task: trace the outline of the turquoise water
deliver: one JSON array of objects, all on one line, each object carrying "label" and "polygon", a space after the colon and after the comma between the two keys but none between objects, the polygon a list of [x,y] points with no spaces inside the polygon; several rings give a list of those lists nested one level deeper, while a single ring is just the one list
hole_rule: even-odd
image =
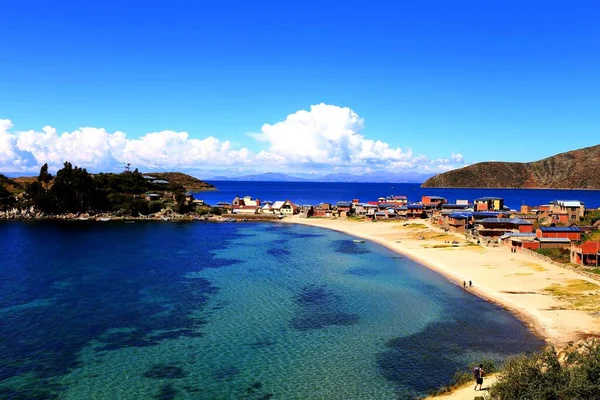
[{"label": "turquoise water", "polygon": [[0,398],[123,399],[379,399],[414,398],[449,381],[456,369],[486,357],[501,359],[511,354],[538,349],[541,344],[510,314],[471,295],[423,267],[372,243],[356,244],[345,234],[308,227],[258,223],[219,224],[203,223],[38,223],[0,223],[0,271],[5,278],[0,284]]}]

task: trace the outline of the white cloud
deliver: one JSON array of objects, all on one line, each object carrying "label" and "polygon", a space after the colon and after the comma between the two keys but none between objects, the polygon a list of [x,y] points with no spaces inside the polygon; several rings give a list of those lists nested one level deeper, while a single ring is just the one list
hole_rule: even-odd
[{"label": "white cloud", "polygon": [[452,153],[450,157],[431,160],[423,154],[414,154],[410,147],[395,147],[383,141],[368,138],[362,133],[365,127],[364,120],[350,108],[324,104],[318,104],[289,115],[283,121],[263,125],[260,133],[248,133],[263,147],[256,155],[246,148],[234,149],[229,141],[223,141],[211,136],[201,139],[191,137],[187,132],[178,132],[167,130],[149,133],[137,139],[131,139],[123,132],[118,131],[111,133],[104,128],[84,127],[71,132],[58,133],[54,127],[46,126],[40,131],[33,130],[12,132],[11,120],[0,120],[0,171],[34,171],[46,162],[54,169],[60,167],[65,160],[92,170],[119,170],[123,163],[130,163],[139,169],[175,169],[188,170],[212,168],[236,168],[260,170],[297,172],[330,170],[357,173],[381,170],[434,172],[448,170],[465,164],[462,154]]},{"label": "white cloud", "polygon": [[458,153],[452,153],[451,157],[451,161],[454,163],[459,164],[463,164],[464,162],[464,158],[462,154]]}]

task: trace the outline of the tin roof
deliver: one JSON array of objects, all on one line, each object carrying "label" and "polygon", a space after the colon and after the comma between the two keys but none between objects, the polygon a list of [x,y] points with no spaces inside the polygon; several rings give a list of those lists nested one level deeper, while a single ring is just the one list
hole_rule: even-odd
[{"label": "tin roof", "polygon": [[523,225],[532,225],[532,222],[526,220],[514,218],[486,218],[484,219],[479,221],[479,223],[489,223],[493,224],[496,223],[501,224],[505,224],[510,223],[508,224]]},{"label": "tin roof", "polygon": [[498,197],[486,196],[488,197],[483,197],[475,199],[474,201],[484,201],[499,200],[503,200],[503,198]]},{"label": "tin roof", "polygon": [[471,214],[475,217],[495,217],[499,215],[501,213],[497,212],[483,211],[477,211],[479,212],[474,212]]},{"label": "tin roof", "polygon": [[454,212],[449,215],[450,218],[459,219],[467,219],[471,218],[472,214],[473,213],[465,212]]},{"label": "tin roof", "polygon": [[553,227],[541,227],[537,228],[539,229],[543,232],[581,232],[581,230],[579,227],[575,226],[564,227],[562,226],[555,226]]},{"label": "tin roof", "polygon": [[567,238],[536,238],[536,240],[542,243],[570,243],[571,241]]}]

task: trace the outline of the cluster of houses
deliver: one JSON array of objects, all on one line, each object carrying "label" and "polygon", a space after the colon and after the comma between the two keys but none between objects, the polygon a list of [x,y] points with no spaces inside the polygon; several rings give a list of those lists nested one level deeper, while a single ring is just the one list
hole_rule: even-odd
[{"label": "cluster of houses", "polygon": [[338,218],[349,217],[360,217],[375,220],[404,219],[430,219],[432,223],[448,231],[465,234],[483,244],[510,247],[512,251],[548,249],[570,249],[571,262],[582,265],[593,266],[600,266],[600,242],[582,242],[583,234],[600,228],[600,220],[593,226],[581,226],[581,222],[587,211],[583,202],[576,200],[559,200],[535,207],[524,205],[518,210],[511,210],[504,205],[504,200],[499,197],[483,197],[475,199],[471,202],[467,200],[458,200],[454,203],[449,203],[445,198],[438,196],[422,196],[421,201],[409,203],[406,196],[395,196],[379,197],[377,201],[361,202],[357,199],[314,205],[297,205],[289,200],[272,202],[268,201],[262,202],[249,196],[242,198],[238,196],[227,206],[234,214],[267,214],[288,215],[299,214],[304,217]]}]

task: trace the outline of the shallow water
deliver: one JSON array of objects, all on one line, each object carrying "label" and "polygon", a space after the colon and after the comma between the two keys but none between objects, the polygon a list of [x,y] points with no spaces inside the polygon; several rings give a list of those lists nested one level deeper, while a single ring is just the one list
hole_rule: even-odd
[{"label": "shallow water", "polygon": [[511,354],[537,349],[542,343],[510,314],[467,293],[433,272],[372,243],[354,244],[348,235],[304,226],[257,223],[110,223],[0,222],[0,339],[0,398],[129,399],[382,399],[413,398],[450,381],[455,370],[487,356],[501,359]]}]

